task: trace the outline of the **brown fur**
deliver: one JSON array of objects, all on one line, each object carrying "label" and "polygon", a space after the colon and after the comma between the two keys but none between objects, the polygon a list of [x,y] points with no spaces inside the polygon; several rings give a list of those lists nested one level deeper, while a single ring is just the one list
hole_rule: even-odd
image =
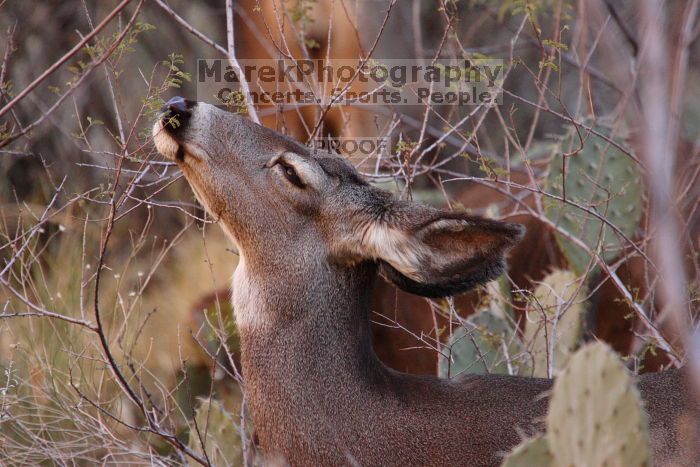
[{"label": "brown fur", "polygon": [[[178,131],[165,129],[160,121],[154,128],[156,146],[166,156],[177,161],[201,202],[221,224],[240,250],[241,259],[234,276],[234,309],[241,338],[243,374],[255,428],[265,455],[284,458],[294,465],[497,465],[502,455],[520,441],[519,433],[535,431],[545,411],[549,380],[489,375],[450,380],[399,373],[384,367],[370,346],[369,311],[371,291],[379,268],[390,264],[399,285],[427,295],[452,293],[494,277],[501,269],[503,253],[520,237],[517,227],[394,200],[386,193],[363,182],[352,166],[338,156],[312,153],[299,143],[207,104],[190,103],[180,110]],[[686,407],[681,372],[673,371],[641,377],[640,386],[650,416],[652,445],[657,464],[676,460],[686,439],[677,429],[678,416]],[[300,180],[301,188],[286,173],[291,169]],[[482,243],[469,245],[472,238],[479,238]]]}]

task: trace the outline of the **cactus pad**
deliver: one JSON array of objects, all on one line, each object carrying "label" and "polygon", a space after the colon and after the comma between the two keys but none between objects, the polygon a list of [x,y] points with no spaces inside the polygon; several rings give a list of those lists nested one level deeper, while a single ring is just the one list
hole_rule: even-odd
[{"label": "cactus pad", "polygon": [[[632,236],[639,224],[642,212],[642,185],[640,173],[634,160],[613,145],[593,134],[585,134],[585,130],[581,129],[584,140],[583,149],[565,158],[566,169],[565,190],[562,169],[562,153],[575,151],[581,146],[578,132],[573,128],[562,138],[559,154],[552,159],[547,184],[551,193],[561,197],[565,192],[567,200],[594,210],[609,221],[628,237]],[[601,253],[606,262],[617,257],[626,243],[612,228],[593,215],[564,202],[546,199],[546,216],[573,236],[581,240],[595,252],[601,239]],[[571,267],[578,273],[584,272],[590,260],[589,254],[562,235],[557,234],[557,240]],[[595,129],[605,134],[611,132],[596,124]]]},{"label": "cactus pad", "polygon": [[502,467],[548,467],[553,466],[553,458],[545,435],[528,439],[524,441],[514,449],[510,455],[503,462]]},{"label": "cactus pad", "polygon": [[438,372],[441,377],[452,377],[465,373],[475,373],[526,374],[527,365],[522,344],[515,334],[515,330],[507,320],[500,317],[488,310],[483,310],[470,317],[467,321],[466,327],[459,327],[450,338],[448,342],[442,349],[438,362]]},{"label": "cactus pad", "polygon": [[544,278],[534,292],[533,298],[529,301],[527,309],[527,320],[524,335],[533,363],[533,377],[548,377],[548,359],[551,353],[553,375],[557,374],[566,364],[572,352],[578,347],[584,327],[585,309],[584,299],[586,292],[580,281],[573,272],[558,270],[551,273]]},{"label": "cactus pad", "polygon": [[650,455],[647,417],[641,406],[639,393],[632,381],[632,377],[611,349],[606,344],[596,343],[583,348],[573,355],[567,367],[555,381],[546,420],[548,429],[547,437],[554,460],[554,465],[569,466],[639,466],[650,465]]}]

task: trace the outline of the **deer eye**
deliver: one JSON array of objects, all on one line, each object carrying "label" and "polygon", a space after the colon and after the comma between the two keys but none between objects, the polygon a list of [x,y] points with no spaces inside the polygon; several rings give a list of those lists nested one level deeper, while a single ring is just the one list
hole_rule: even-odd
[{"label": "deer eye", "polygon": [[305,186],[293,166],[290,165],[281,161],[278,163],[281,167],[284,174],[288,181],[299,188],[304,188]]}]

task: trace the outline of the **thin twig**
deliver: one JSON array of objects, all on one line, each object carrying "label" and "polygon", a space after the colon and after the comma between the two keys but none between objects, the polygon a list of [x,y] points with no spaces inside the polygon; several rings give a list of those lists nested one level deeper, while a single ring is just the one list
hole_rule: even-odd
[{"label": "thin twig", "polygon": [[104,20],[62,57],[52,65],[18,94],[6,105],[0,111],[0,118],[12,108],[12,107],[26,96],[43,81],[78,52],[109,23],[126,7],[131,0],[123,0]]}]

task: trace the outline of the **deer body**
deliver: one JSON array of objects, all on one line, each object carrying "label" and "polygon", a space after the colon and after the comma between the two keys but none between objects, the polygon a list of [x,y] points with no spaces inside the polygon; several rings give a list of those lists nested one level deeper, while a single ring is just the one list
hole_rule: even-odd
[{"label": "deer body", "polygon": [[[248,400],[260,445],[268,455],[280,455],[292,465],[360,465],[364,466],[411,465],[499,465],[502,457],[522,440],[522,436],[543,430],[538,420],[545,416],[551,380],[497,375],[471,375],[450,380],[399,373],[384,366],[375,356],[370,343],[369,302],[376,269],[371,267],[346,276],[342,271],[299,270],[297,264],[258,285],[248,275],[245,264],[239,264],[234,280],[234,308],[243,311],[252,303],[258,316],[278,316],[265,310],[269,306],[287,308],[289,319],[238,322],[242,352],[242,365]],[[657,466],[674,459],[680,440],[676,439],[675,424],[684,405],[681,372],[672,370],[642,376],[639,383],[651,420],[652,445]],[[293,300],[313,287],[315,300]],[[310,278],[302,284],[288,279],[295,276]],[[251,291],[258,297],[252,302],[245,302]],[[246,289],[242,297],[235,291]]]},{"label": "deer body", "polygon": [[[166,108],[181,120],[176,128],[169,128],[167,120],[155,123],[154,136],[159,151],[178,162],[200,201],[230,235],[241,255],[233,280],[233,304],[241,341],[243,374],[253,421],[264,455],[296,465],[494,465],[526,435],[535,432],[546,409],[550,380],[491,375],[477,375],[449,380],[398,373],[380,364],[371,347],[369,321],[371,290],[380,268],[388,278],[405,290],[424,296],[442,296],[460,292],[499,275],[503,267],[503,253],[521,237],[521,230],[514,225],[457,214],[392,199],[387,193],[370,186],[340,156],[315,154],[290,139],[206,104],[173,99]],[[675,423],[686,404],[679,371],[641,377],[640,387],[649,411],[654,458],[661,464],[676,457],[679,444]]]},{"label": "deer body", "polygon": [[[284,303],[295,317],[288,320],[247,322],[240,330],[243,368],[247,395],[257,435],[264,450],[273,455],[278,452],[293,465],[492,465],[498,463],[497,453],[505,452],[520,441],[516,426],[526,429],[534,416],[545,414],[547,399],[537,397],[550,387],[549,381],[495,376],[491,378],[473,377],[457,381],[402,374],[387,368],[376,358],[370,344],[368,305],[373,267],[348,276],[332,272],[339,281],[318,282],[319,276],[301,275],[312,278],[305,287],[313,287],[323,298],[312,303],[289,302],[288,297],[303,295],[303,290],[279,289],[274,282],[268,283],[271,290],[259,290],[262,308],[255,309],[264,316],[267,304]],[[246,274],[237,269],[234,290]],[[238,294],[234,292],[235,308],[243,306]]]}]

